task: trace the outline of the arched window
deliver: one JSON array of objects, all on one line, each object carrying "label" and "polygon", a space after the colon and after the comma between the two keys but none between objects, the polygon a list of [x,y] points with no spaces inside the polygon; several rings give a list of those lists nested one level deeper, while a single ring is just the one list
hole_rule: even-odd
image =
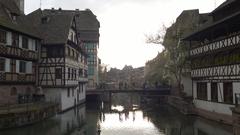
[{"label": "arched window", "polygon": [[16,96],[17,95],[17,91],[16,87],[12,87],[10,93],[11,96]]}]

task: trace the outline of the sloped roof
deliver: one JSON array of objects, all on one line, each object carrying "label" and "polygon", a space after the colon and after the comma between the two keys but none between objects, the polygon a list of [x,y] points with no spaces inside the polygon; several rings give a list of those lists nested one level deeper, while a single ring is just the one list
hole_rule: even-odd
[{"label": "sloped roof", "polygon": [[238,0],[227,0],[219,6],[214,10],[211,12],[213,13],[217,12],[228,6],[234,2]]},{"label": "sloped roof", "polygon": [[[50,12],[47,11],[49,10],[43,10],[39,9],[35,11],[26,16],[30,19],[35,28],[35,29],[39,31],[39,33],[43,39],[44,44],[65,44],[67,41],[70,27],[71,29],[72,22],[74,18],[75,14],[74,13],[70,13],[66,14],[61,12],[56,13]],[[43,23],[42,20],[43,18],[47,19],[47,21]]]},{"label": "sloped roof", "polygon": [[[61,14],[75,14],[76,24],[77,30],[80,36],[79,36],[82,41],[94,42],[99,41],[99,31],[100,25],[99,21],[98,21],[96,16],[93,14],[91,10],[87,9],[85,10],[61,10]],[[53,12],[57,13],[60,11],[56,9],[47,9],[43,11],[45,12],[43,13],[48,14],[52,14]]]},{"label": "sloped roof", "polygon": [[[96,17],[92,12],[91,10],[87,9],[85,10],[61,10],[62,14],[65,13],[67,14],[72,13],[76,14],[76,18],[77,30],[80,31],[86,30],[87,31],[91,30],[98,31],[100,26],[100,24]],[[53,12],[58,12],[58,10],[52,9],[47,9],[43,11],[47,14],[51,14]]]},{"label": "sloped roof", "polygon": [[[0,26],[5,28],[14,31],[27,35],[31,37],[38,38],[40,38],[38,34],[36,33],[32,27],[32,25],[29,25],[29,23],[27,19],[26,21],[26,16],[21,14],[18,8],[15,3],[11,0],[0,0]],[[9,12],[15,14],[17,16],[17,20],[13,21],[9,13]]]},{"label": "sloped roof", "polygon": [[0,4],[3,5],[4,5],[4,7],[8,9],[11,13],[14,13],[19,15],[20,14],[20,10],[16,4],[13,0],[0,0]]},{"label": "sloped roof", "polygon": [[196,39],[198,37],[200,36],[198,35],[203,35],[207,36],[205,35],[209,34],[208,30],[214,28],[218,26],[221,28],[222,27],[218,25],[224,25],[234,23],[234,21],[232,20],[237,19],[240,17],[240,11],[237,12],[223,19],[213,23],[211,23],[207,25],[206,25],[197,31],[192,33],[184,38],[183,39],[183,40],[187,40]]}]

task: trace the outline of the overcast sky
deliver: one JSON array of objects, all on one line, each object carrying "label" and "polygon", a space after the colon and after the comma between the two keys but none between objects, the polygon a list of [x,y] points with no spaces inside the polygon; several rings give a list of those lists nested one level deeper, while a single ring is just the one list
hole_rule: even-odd
[{"label": "overcast sky", "polygon": [[[57,8],[61,7],[63,9],[78,9],[83,10],[87,8],[91,9],[97,17],[100,22],[101,26],[100,31],[100,41],[99,56],[102,60],[102,63],[106,64],[110,67],[114,67],[121,68],[126,65],[132,65],[133,67],[137,67],[144,66],[146,61],[150,60],[156,56],[163,48],[159,45],[150,45],[145,43],[146,35],[155,33],[161,29],[162,24],[169,26],[183,10],[192,9],[200,9],[200,13],[210,12],[217,6],[226,0],[42,0],[41,9],[52,8],[52,7]],[[40,0],[25,0],[25,12],[28,13],[34,11],[40,7]]]}]

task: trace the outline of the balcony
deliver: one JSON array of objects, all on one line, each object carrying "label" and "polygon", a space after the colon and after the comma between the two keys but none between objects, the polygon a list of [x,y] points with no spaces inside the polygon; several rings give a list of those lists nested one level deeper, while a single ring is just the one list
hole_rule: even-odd
[{"label": "balcony", "polygon": [[233,34],[229,36],[219,38],[219,39],[213,41],[206,44],[202,45],[199,47],[194,48],[190,50],[190,56],[197,56],[203,54],[212,53],[220,51],[223,51],[224,49],[228,49],[240,47],[239,44],[240,46],[240,33],[236,33],[238,34]]},{"label": "balcony", "polygon": [[218,66],[202,68],[194,69],[191,72],[191,77],[194,79],[198,79],[202,78],[212,80],[239,80],[240,78],[240,64],[234,64],[230,65]]},{"label": "balcony", "polygon": [[0,83],[35,83],[36,79],[34,75],[32,74],[27,74],[13,73],[5,72],[1,72],[0,75]]},{"label": "balcony", "polygon": [[35,51],[22,49],[22,48],[11,46],[0,44],[0,56],[5,57],[9,57],[18,59],[27,60],[35,61],[38,60],[38,53]]}]

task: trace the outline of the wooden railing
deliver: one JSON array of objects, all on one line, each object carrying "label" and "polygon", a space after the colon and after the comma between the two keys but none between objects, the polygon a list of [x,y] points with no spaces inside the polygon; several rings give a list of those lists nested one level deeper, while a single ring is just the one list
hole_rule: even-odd
[{"label": "wooden railing", "polygon": [[221,49],[227,48],[234,47],[238,46],[240,43],[240,33],[236,33],[238,34],[235,34],[221,38],[216,40],[203,45],[199,47],[194,48],[190,50],[190,56],[195,56],[206,53],[213,53],[211,52],[217,51]]},{"label": "wooden railing", "polygon": [[22,49],[22,48],[11,46],[0,44],[0,56],[6,57],[10,57],[19,59],[30,60],[38,60],[38,53],[35,51]]},{"label": "wooden railing", "polygon": [[34,83],[36,80],[35,76],[32,74],[28,74],[12,73],[4,72],[0,72],[0,83],[9,83],[13,82],[16,83],[14,82],[18,83],[16,82],[23,83]]}]

